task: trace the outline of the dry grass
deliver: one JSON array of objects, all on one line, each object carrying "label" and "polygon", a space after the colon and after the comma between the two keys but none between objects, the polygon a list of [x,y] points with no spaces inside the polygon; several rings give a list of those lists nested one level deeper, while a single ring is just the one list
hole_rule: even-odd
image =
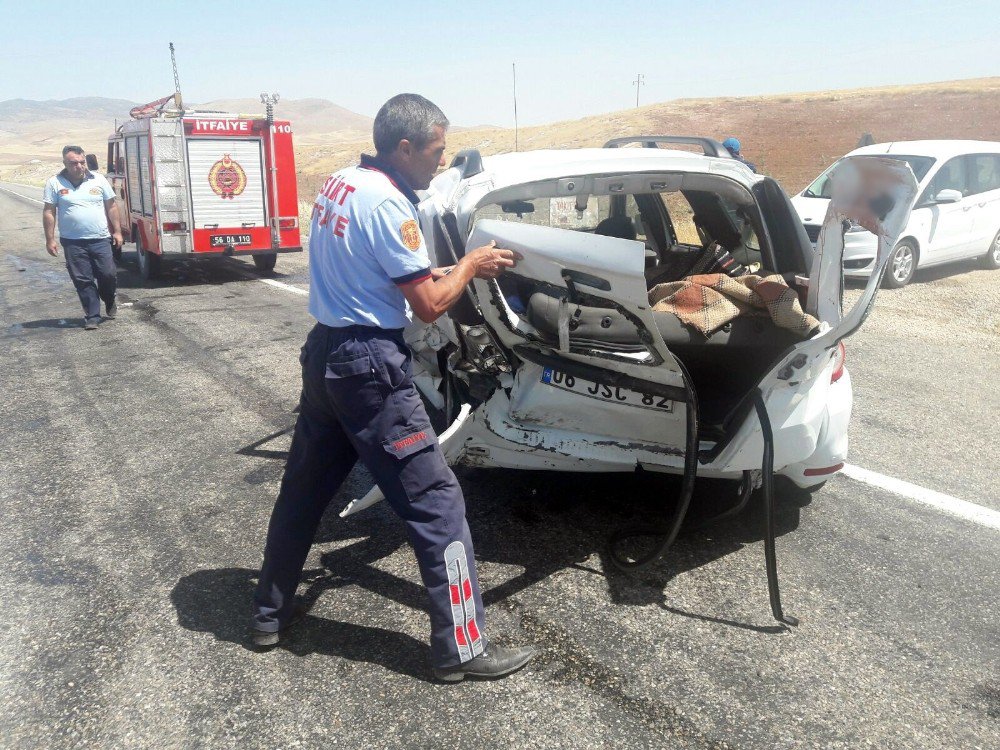
[{"label": "dry grass", "polygon": [[[1000,77],[927,84],[741,98],[683,99],[580,119],[521,129],[518,135],[519,150],[599,146],[616,136],[647,134],[684,134],[723,137],[734,134],[743,141],[745,154],[761,171],[776,177],[790,193],[798,191],[823,168],[856,145],[860,137],[869,131],[877,141],[943,138],[1000,139]],[[60,168],[58,155],[62,144],[74,139],[102,157],[106,133],[67,133],[51,136],[52,124],[46,122],[34,141],[0,136],[0,174],[6,179],[39,184]],[[373,149],[370,139],[353,132],[326,134],[296,125],[297,133],[296,157],[300,196],[307,207],[329,173],[356,161],[361,152]],[[485,155],[514,151],[514,130],[482,127],[449,133],[449,156],[464,148],[477,148]],[[41,164],[26,164],[29,159],[42,159]]]},{"label": "dry grass", "polygon": [[[586,118],[521,129],[518,138],[520,150],[600,146],[611,138],[625,135],[656,134],[709,135],[721,139],[734,134],[743,141],[745,154],[761,171],[777,178],[789,192],[797,192],[831,162],[856,146],[862,135],[870,132],[877,141],[949,138],[1000,140],[1000,77],[929,84],[742,98],[684,99]],[[372,149],[370,138],[317,145],[301,144],[297,150],[302,196],[317,192],[320,183],[333,171],[356,161],[360,152]],[[449,153],[476,147],[485,155],[514,151],[514,132],[510,129],[477,128],[449,133]]]}]

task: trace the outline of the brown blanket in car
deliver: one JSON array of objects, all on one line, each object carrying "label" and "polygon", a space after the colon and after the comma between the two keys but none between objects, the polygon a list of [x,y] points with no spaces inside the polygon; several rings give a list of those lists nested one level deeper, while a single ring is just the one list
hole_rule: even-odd
[{"label": "brown blanket in car", "polygon": [[649,292],[649,301],[655,311],[672,312],[683,322],[707,336],[741,315],[769,315],[775,325],[794,331],[804,338],[808,337],[818,325],[817,319],[803,311],[797,295],[780,275],[759,276],[750,274],[735,279],[722,273],[689,276],[682,280],[655,285]]}]

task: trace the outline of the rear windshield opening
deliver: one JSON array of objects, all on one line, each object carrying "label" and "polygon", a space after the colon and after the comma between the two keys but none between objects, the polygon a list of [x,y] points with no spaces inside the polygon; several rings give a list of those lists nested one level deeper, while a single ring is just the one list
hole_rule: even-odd
[{"label": "rear windshield opening", "polygon": [[587,196],[584,208],[578,209],[584,202],[576,196],[541,197],[501,201],[483,206],[476,211],[473,220],[488,219],[515,222],[639,241],[645,245],[647,286],[683,277],[701,255],[718,247],[726,250],[749,271],[775,270],[762,253],[758,230],[759,222],[754,205],[741,205],[729,197],[705,190],[684,190],[659,193]]}]

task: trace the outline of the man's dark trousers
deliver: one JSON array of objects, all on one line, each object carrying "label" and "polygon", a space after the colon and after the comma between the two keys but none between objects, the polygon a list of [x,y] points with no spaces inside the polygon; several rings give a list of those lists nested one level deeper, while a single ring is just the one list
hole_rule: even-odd
[{"label": "man's dark trousers", "polygon": [[116,270],[109,238],[85,239],[61,239],[67,268],[78,293],[87,320],[96,320],[101,318],[100,303],[102,299],[107,306],[114,305],[117,283]]},{"label": "man's dark trousers", "polygon": [[311,330],[301,354],[303,389],[290,453],[269,527],[263,566],[253,602],[253,627],[270,633],[281,628],[292,615],[293,597],[322,514],[358,459],[367,467],[395,512],[404,520],[430,600],[431,660],[438,667],[454,665],[477,656],[485,647],[483,609],[462,491],[440,448],[410,374],[410,354],[401,332],[362,326],[334,328],[318,324]]}]

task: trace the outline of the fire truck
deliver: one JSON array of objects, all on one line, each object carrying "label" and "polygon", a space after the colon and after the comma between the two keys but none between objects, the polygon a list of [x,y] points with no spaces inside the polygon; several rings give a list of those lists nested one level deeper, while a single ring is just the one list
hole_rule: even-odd
[{"label": "fire truck", "polygon": [[[178,93],[133,109],[129,120],[120,125],[108,141],[107,176],[115,192],[122,222],[123,240],[135,243],[141,277],[147,280],[158,274],[163,259],[173,256],[251,255],[258,271],[271,272],[275,266],[278,253],[302,251],[291,123],[273,118],[273,100],[265,101],[267,115],[247,115],[184,109]],[[115,259],[121,261],[121,248],[115,248]]]}]

